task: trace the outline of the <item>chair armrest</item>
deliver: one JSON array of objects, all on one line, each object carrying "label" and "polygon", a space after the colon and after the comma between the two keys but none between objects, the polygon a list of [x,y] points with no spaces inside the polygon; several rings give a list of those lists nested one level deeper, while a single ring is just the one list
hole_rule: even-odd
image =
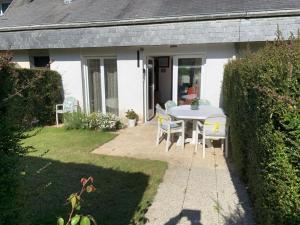
[{"label": "chair armrest", "polygon": [[60,107],[63,108],[63,104],[56,104],[56,110],[59,110]]},{"label": "chair armrest", "polygon": [[197,126],[200,126],[198,127],[203,128],[204,127],[204,123],[200,122],[202,121],[197,121]]},{"label": "chair armrest", "polygon": [[184,121],[182,120],[179,120],[175,121],[171,121],[170,124],[184,124]]}]

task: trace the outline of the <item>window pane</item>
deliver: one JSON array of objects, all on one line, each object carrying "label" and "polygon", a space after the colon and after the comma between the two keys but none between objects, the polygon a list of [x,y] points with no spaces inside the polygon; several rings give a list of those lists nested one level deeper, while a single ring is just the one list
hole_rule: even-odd
[{"label": "window pane", "polygon": [[112,113],[116,115],[120,114],[119,113],[118,104],[118,82],[117,75],[117,60],[115,59],[104,59],[104,64],[105,82],[106,112],[108,113]]},{"label": "window pane", "polygon": [[201,62],[202,62],[201,58],[182,58],[178,60],[178,104],[182,105],[183,104],[191,104],[192,100],[196,98],[200,97],[200,89],[201,83],[200,85],[201,77]]},{"label": "window pane", "polygon": [[34,67],[39,68],[45,67],[49,67],[50,59],[50,57],[48,56],[34,56],[33,59],[34,63]]},{"label": "window pane", "polygon": [[102,110],[102,105],[101,86],[100,67],[100,59],[89,59],[87,60],[88,74],[89,98],[90,110],[90,112],[101,112]]}]

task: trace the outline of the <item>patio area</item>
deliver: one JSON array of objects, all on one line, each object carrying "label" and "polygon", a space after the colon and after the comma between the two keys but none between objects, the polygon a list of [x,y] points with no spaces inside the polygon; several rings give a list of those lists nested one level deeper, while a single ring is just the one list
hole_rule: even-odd
[{"label": "patio area", "polygon": [[157,125],[152,122],[147,124],[122,130],[116,138],[93,151],[93,153],[115,156],[121,156],[154,160],[160,160],[168,162],[168,169],[159,188],[155,198],[146,215],[149,225],[195,225],[226,224],[230,225],[237,224],[254,224],[251,209],[246,190],[244,186],[232,170],[225,159],[221,150],[219,147],[208,147],[206,156],[203,160],[201,150],[194,154],[194,145],[186,144],[184,151],[174,143],[170,148],[169,152],[165,152],[165,140],[157,148],[155,145],[156,131]]}]

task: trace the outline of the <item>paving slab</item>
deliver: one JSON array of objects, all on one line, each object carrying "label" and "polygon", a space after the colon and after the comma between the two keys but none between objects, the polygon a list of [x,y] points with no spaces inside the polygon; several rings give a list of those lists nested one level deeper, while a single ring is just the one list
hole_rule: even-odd
[{"label": "paving slab", "polygon": [[155,144],[156,132],[156,124],[145,124],[132,128],[128,128],[120,131],[116,138],[94,150],[93,153],[115,156],[123,156],[143,159],[160,160],[168,162],[168,168],[166,172],[162,183],[160,184],[153,202],[145,216],[148,220],[147,225],[254,225],[252,211],[246,190],[243,184],[234,172],[228,167],[228,163],[225,159],[223,153],[219,147],[208,145],[206,153],[206,158],[202,159],[202,146],[200,145],[196,154],[194,151],[194,145],[187,144],[183,151],[179,145],[173,144],[169,151],[165,153],[165,141],[163,140],[158,147]]}]

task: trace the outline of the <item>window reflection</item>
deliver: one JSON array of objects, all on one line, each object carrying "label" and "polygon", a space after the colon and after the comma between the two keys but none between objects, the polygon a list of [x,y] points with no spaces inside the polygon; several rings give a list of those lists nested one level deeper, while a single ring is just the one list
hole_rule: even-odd
[{"label": "window reflection", "polygon": [[178,104],[180,105],[187,104],[191,104],[192,100],[200,97],[201,77],[201,69],[202,59],[200,58],[182,58],[178,59]]}]

